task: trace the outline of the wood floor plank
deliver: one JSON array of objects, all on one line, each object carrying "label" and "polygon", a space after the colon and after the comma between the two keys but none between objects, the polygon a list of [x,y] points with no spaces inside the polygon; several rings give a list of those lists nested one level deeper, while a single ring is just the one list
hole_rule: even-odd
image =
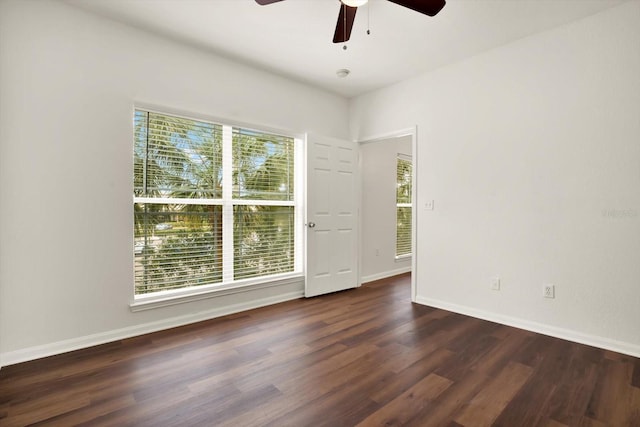
[{"label": "wood floor plank", "polygon": [[452,384],[452,381],[434,374],[429,374],[424,378],[377,411],[372,414],[358,424],[358,427],[377,426],[402,426],[412,418],[415,413],[421,411],[427,403],[435,399]]},{"label": "wood floor plank", "polygon": [[297,376],[284,375],[273,381],[277,388],[285,393],[296,393],[294,394],[307,393],[313,394],[322,393],[323,386],[333,386],[334,382],[325,382],[320,380],[337,372],[338,374],[338,380],[345,380],[350,375],[351,371],[342,368],[352,364],[368,354],[376,351],[377,347],[365,344],[360,346],[350,348],[327,359],[308,367]]},{"label": "wood floor plank", "polygon": [[135,399],[130,395],[123,395],[100,401],[92,401],[91,405],[84,406],[75,410],[68,411],[60,415],[48,418],[44,421],[32,424],[35,426],[74,426],[90,422],[101,416],[126,408],[135,406]]},{"label": "wood floor plank", "polygon": [[531,336],[525,331],[507,327],[502,327],[493,332],[490,336],[501,339],[481,357],[471,364],[470,368],[474,370],[483,372],[488,376],[494,376],[509,363],[514,354],[526,341]]},{"label": "wood floor plank", "polygon": [[630,401],[630,393],[632,389],[630,385],[631,376],[633,367],[628,363],[621,362],[620,359],[612,359],[607,357],[602,364],[596,390],[593,394],[588,406],[587,413],[590,418],[614,425],[628,425],[631,408],[629,407]]},{"label": "wood floor plank", "polygon": [[461,380],[473,367],[477,363],[493,348],[499,343],[499,340],[488,334],[481,334],[477,333],[472,336],[465,337],[466,345],[461,347],[449,364],[439,367],[435,372],[442,376],[455,381]]},{"label": "wood floor plank", "polygon": [[547,419],[543,425],[545,427],[568,427],[568,425],[567,424],[563,424],[557,421],[552,419]]},{"label": "wood floor plank", "polygon": [[532,368],[518,363],[510,362],[507,366],[478,393],[473,397],[469,403],[463,406],[461,414],[455,418],[456,422],[462,425],[472,425],[478,427],[490,426],[503,410],[532,374]]},{"label": "wood floor plank", "polygon": [[410,302],[409,274],[370,283],[356,289],[308,299],[297,300],[21,364],[3,367],[0,371],[0,426],[46,425],[127,426],[241,426],[245,427],[391,425],[454,427],[500,426],[513,427],[543,426],[554,427],[640,427],[640,359],[521,330]]},{"label": "wood floor plank", "polygon": [[[536,360],[533,367],[534,373],[529,380],[509,403],[496,420],[494,425],[509,427],[514,425],[525,426],[534,426],[546,419],[552,403],[551,398],[558,385],[558,380],[568,368],[570,357],[570,349],[573,344],[556,338],[544,337],[535,341],[540,345],[546,346],[541,348],[529,348],[536,353],[535,358],[528,360]],[[517,359],[521,359],[520,354]]]},{"label": "wood floor plank", "polygon": [[413,332],[403,333],[398,336],[397,342],[404,345],[410,349],[407,353],[397,360],[390,361],[382,368],[392,370],[397,373],[402,371],[427,355],[438,349],[444,348],[453,341],[461,339],[460,336],[473,327],[475,323],[471,322],[465,323],[462,317],[458,316],[449,316],[455,323],[443,318],[427,323],[427,325],[434,323],[441,325],[444,329],[430,329],[429,333],[425,332],[426,327],[418,329],[421,332]]},{"label": "wood floor plank", "polygon": [[593,419],[586,416],[582,416],[576,425],[578,427],[610,427],[610,424],[607,424]]},{"label": "wood floor plank", "polygon": [[305,375],[310,375],[309,369],[317,369],[317,365],[349,349],[345,346],[337,343],[330,346],[320,349],[315,350],[297,359],[291,359],[287,362],[281,363],[277,358],[278,352],[275,357],[270,358],[267,364],[263,369],[253,373],[242,373],[234,377],[229,378],[231,382],[242,391],[248,391],[260,387],[266,383],[272,384],[285,378],[290,378]]},{"label": "wood floor plank", "polygon": [[449,317],[452,313],[441,310],[419,310],[418,307],[427,308],[429,307],[419,306],[412,305],[411,319],[403,324],[399,325],[392,329],[384,332],[371,341],[378,346],[384,346],[394,342],[398,342],[404,339],[409,339],[418,330],[429,323],[438,321],[445,317]]},{"label": "wood floor plank", "polygon": [[640,426],[640,389],[633,387],[629,392],[627,406],[628,411],[628,415],[627,422],[629,425]]},{"label": "wood floor plank", "polygon": [[[378,351],[366,352],[356,348],[352,355],[358,356],[342,368],[333,370],[325,374],[307,378],[303,383],[294,384],[288,383],[278,386],[283,392],[282,399],[277,400],[258,417],[256,413],[246,413],[236,417],[229,421],[228,426],[257,426],[264,425],[266,419],[275,419],[270,424],[275,426],[284,425],[303,425],[310,419],[314,419],[314,425],[321,425],[328,410],[342,421],[351,416],[356,416],[359,410],[370,411],[373,402],[364,396],[364,392],[380,381],[381,377],[391,375],[379,369],[371,372],[371,366],[376,366],[401,350],[401,346],[391,347]],[[335,365],[335,360],[327,366]]]},{"label": "wood floor plank", "polygon": [[[217,388],[226,384],[235,384],[235,388],[239,386],[239,379],[260,377],[256,383],[260,383],[264,382],[265,378],[269,378],[270,373],[277,370],[280,366],[281,371],[291,362],[297,360],[305,359],[313,352],[308,346],[302,344],[277,353],[270,352],[270,354],[224,371],[208,373],[199,378],[188,385],[190,391],[196,393],[203,393]],[[327,349],[334,354],[346,348],[342,346],[334,346],[323,349],[325,352],[321,357],[326,357],[332,353],[326,352]],[[251,385],[246,385],[241,388],[251,389]],[[273,360],[277,357],[277,361]]]},{"label": "wood floor plank", "polygon": [[454,354],[445,348],[440,348],[428,354],[421,359],[417,360],[406,368],[398,373],[392,371],[394,375],[374,389],[369,391],[368,397],[381,404],[385,404],[404,392],[406,390],[422,378],[426,377],[431,373],[439,366],[446,363]]},{"label": "wood floor plank", "polygon": [[[280,415],[269,422],[266,426],[277,427],[289,425],[296,426],[312,425],[317,426],[352,426],[378,408],[378,404],[370,399],[367,395],[369,391],[388,380],[394,374],[383,370],[371,370],[371,365],[362,360],[366,363],[354,363],[352,367],[356,372],[345,381],[333,388],[325,388],[321,394],[315,399],[305,399],[298,401],[294,404],[288,396],[285,402],[285,409]],[[244,423],[229,424],[229,427],[233,427],[246,424]]]},{"label": "wood floor plank", "polygon": [[633,387],[640,388],[640,359],[636,358],[633,363],[634,365],[634,369],[631,384]]},{"label": "wood floor plank", "polygon": [[581,417],[586,413],[589,402],[596,384],[598,374],[597,363],[602,360],[602,351],[599,359],[595,359],[589,355],[594,353],[592,349],[585,346],[576,345],[571,348],[572,355],[568,367],[558,381],[558,386],[555,390],[551,398],[551,403],[548,415],[551,419],[570,425],[578,423]]},{"label": "wood floor plank", "polygon": [[407,426],[423,427],[438,427],[455,422],[454,418],[461,410],[464,405],[469,402],[471,398],[479,392],[489,379],[482,373],[472,371],[460,381],[455,382],[433,401],[427,402],[421,410],[411,414],[412,416],[406,423]]}]

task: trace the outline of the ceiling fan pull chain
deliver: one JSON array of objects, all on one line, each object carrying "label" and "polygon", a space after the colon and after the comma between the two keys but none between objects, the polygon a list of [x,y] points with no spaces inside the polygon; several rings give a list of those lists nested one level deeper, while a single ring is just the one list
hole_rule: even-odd
[{"label": "ceiling fan pull chain", "polygon": [[[346,35],[346,31],[347,13],[347,6],[343,4],[342,3],[342,7],[344,10],[343,29],[345,35]],[[347,50],[347,42],[346,39],[343,46],[343,50]]]},{"label": "ceiling fan pull chain", "polygon": [[370,13],[371,3],[367,3],[367,35],[369,35],[371,34],[370,29]]},{"label": "ceiling fan pull chain", "polygon": [[[343,33],[345,36],[346,38],[347,30],[347,7],[346,5],[342,3],[341,6],[344,10],[343,29]],[[347,51],[347,41],[349,40],[345,40],[343,47],[343,50]]]}]

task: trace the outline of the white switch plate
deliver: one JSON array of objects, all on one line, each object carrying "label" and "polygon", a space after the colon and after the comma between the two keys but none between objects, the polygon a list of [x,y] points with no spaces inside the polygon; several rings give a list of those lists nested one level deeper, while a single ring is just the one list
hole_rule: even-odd
[{"label": "white switch plate", "polygon": [[495,276],[497,277],[492,278],[491,287],[492,290],[499,291],[501,283],[500,282],[500,277]]},{"label": "white switch plate", "polygon": [[426,202],[424,206],[425,210],[434,210],[434,200],[430,200]]}]

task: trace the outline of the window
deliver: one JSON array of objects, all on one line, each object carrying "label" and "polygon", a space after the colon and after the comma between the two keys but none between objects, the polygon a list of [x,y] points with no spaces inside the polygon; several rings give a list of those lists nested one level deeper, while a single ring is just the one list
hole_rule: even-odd
[{"label": "window", "polygon": [[412,247],[412,233],[411,229],[412,225],[412,162],[409,156],[398,155],[397,161],[396,204],[396,258],[398,258],[411,255]]},{"label": "window", "polygon": [[290,137],[136,109],[134,116],[134,275],[136,296],[200,286],[230,284],[301,271],[301,264],[297,241],[300,225],[295,166],[297,140]]}]

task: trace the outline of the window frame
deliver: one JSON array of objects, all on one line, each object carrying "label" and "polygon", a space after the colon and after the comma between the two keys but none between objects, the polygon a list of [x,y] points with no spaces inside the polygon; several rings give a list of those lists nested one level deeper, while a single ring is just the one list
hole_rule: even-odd
[{"label": "window frame", "polygon": [[[412,258],[413,254],[412,249],[407,253],[398,254],[397,250],[398,246],[398,208],[411,208],[411,214],[410,231],[409,235],[411,242],[411,247],[412,247],[413,233],[413,225],[412,221],[413,213],[413,168],[414,166],[412,156],[401,153],[397,153],[396,160],[396,179],[395,212],[396,216],[395,221],[395,251],[394,257],[396,261],[401,261]],[[397,177],[398,166],[400,161],[405,161],[411,163],[411,189],[410,193],[411,201],[410,203],[404,203],[398,202],[397,189],[398,185],[399,185]]]},{"label": "window frame", "polygon": [[[222,207],[223,224],[222,229],[223,277],[221,282],[203,285],[166,290],[136,295],[135,278],[132,282],[132,297],[129,305],[132,311],[144,310],[208,298],[227,295],[292,283],[299,283],[304,276],[304,185],[304,135],[295,132],[263,126],[243,123],[232,120],[216,118],[208,115],[189,113],[168,108],[136,103],[131,110],[131,117],[135,119],[135,111],[141,111],[175,117],[182,119],[206,122],[221,125],[223,129],[222,160],[223,182],[232,182],[233,166],[233,129],[238,128],[259,133],[289,137],[293,139],[294,147],[294,188],[292,200],[276,200],[233,198],[232,185],[223,185],[221,198],[187,199],[164,197],[136,197],[132,190],[133,200],[131,204],[131,216],[133,220],[133,206],[138,203],[175,204],[178,199],[180,204],[203,205],[216,205]],[[288,272],[233,280],[233,266],[230,275],[225,265],[233,265],[234,253],[233,221],[224,224],[224,218],[233,218],[234,206],[291,206],[294,211],[294,271]],[[135,141],[135,127],[132,119],[131,137]],[[132,261],[135,257],[134,244],[131,248]],[[131,161],[134,159],[132,143]]]}]

